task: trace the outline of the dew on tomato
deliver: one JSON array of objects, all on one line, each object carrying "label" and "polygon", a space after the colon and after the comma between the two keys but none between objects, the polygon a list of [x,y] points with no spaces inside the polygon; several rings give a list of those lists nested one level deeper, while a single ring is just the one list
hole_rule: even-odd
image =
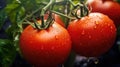
[{"label": "dew on tomato", "polygon": [[54,47],[50,48],[53,50],[56,48]]},{"label": "dew on tomato", "polygon": [[92,37],[90,34],[88,38],[91,39]]},{"label": "dew on tomato", "polygon": [[94,26],[94,29],[98,28],[96,27],[98,26]]},{"label": "dew on tomato", "polygon": [[113,46],[116,36],[116,28],[112,20],[106,15],[99,13],[91,13],[87,16],[83,17],[80,19],[74,21],[74,20],[69,24],[67,29],[70,35],[71,36],[73,49],[77,54],[89,57],[97,57],[105,53]]},{"label": "dew on tomato", "polygon": [[95,22],[96,25],[100,24],[98,23],[100,22]]},{"label": "dew on tomato", "polygon": [[87,2],[92,9],[91,12],[99,12],[109,16],[109,18],[110,18],[115,22],[113,23],[117,26],[116,27],[120,26],[120,19],[119,21],[120,17],[120,4],[118,2],[111,0],[87,0]]},{"label": "dew on tomato", "polygon": [[85,35],[85,31],[83,30],[81,34],[84,35]]},{"label": "dew on tomato", "polygon": [[29,26],[25,28],[20,37],[20,47],[21,53],[26,60],[30,63],[34,65],[36,67],[54,67],[60,64],[63,64],[69,55],[69,54],[71,50],[71,38],[67,30],[63,27],[57,23],[54,22],[53,25],[48,28],[49,29],[40,30],[34,29],[30,24]]},{"label": "dew on tomato", "polygon": [[58,36],[55,36],[55,39],[58,40]]}]

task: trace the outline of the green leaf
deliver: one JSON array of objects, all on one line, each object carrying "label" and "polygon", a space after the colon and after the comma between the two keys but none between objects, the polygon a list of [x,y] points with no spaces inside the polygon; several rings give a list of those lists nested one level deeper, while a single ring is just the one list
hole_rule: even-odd
[{"label": "green leaf", "polygon": [[26,13],[30,13],[34,10],[38,8],[37,5],[36,1],[34,0],[20,0],[22,6],[25,8],[26,12]]},{"label": "green leaf", "polygon": [[18,47],[19,43],[19,37],[23,30],[21,23],[17,23],[17,25],[14,24],[10,25],[6,31],[6,32],[8,36],[13,42],[13,44],[16,50],[19,51],[19,45]]},{"label": "green leaf", "polygon": [[0,13],[0,30],[2,28],[5,21],[7,17],[7,16],[4,10],[1,10]]},{"label": "green leaf", "polygon": [[[11,22],[12,22],[14,25],[17,21],[18,23],[17,18],[19,15],[20,19],[21,20],[27,16],[28,15],[32,13],[39,8],[43,9],[42,8],[46,5],[41,3],[43,3],[43,2],[47,3],[50,1],[46,0],[42,1],[44,0],[40,1],[42,0],[14,0],[12,1],[7,1],[7,5],[5,9],[5,10],[9,17]],[[38,17],[40,15],[40,11],[37,12],[33,15],[36,16]]]},{"label": "green leaf", "polygon": [[[22,6],[25,10],[25,15],[29,15],[35,11],[40,8],[42,9],[49,1],[50,0],[20,0],[21,7]],[[33,15],[36,17],[38,17],[40,15],[40,11],[42,10],[40,10]]]},{"label": "green leaf", "polygon": [[5,10],[10,19],[13,24],[16,24],[17,20],[17,16],[21,17],[22,18],[23,17],[25,13],[25,9],[23,8],[19,2],[13,2],[15,3],[7,4],[7,7],[6,5]]},{"label": "green leaf", "polygon": [[3,67],[10,67],[10,66],[15,58],[16,52],[15,47],[13,45],[12,41],[7,39],[0,39],[0,66]]}]

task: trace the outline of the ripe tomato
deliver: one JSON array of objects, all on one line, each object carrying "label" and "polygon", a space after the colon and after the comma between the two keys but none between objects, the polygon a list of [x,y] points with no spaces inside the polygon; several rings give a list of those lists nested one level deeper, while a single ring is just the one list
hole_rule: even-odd
[{"label": "ripe tomato", "polygon": [[116,27],[120,26],[120,4],[112,0],[88,0],[88,3],[92,9],[92,12],[100,12],[109,16],[114,22],[116,26]]},{"label": "ripe tomato", "polygon": [[84,56],[91,57],[96,57],[101,55],[108,51],[110,49],[114,43],[116,36],[116,28],[112,20],[107,17],[106,15],[99,13],[90,13],[89,15],[81,18],[82,19],[72,21],[68,26],[68,28],[67,28],[72,40],[73,44],[73,50],[77,53]]},{"label": "ripe tomato", "polygon": [[41,30],[35,29],[30,25],[25,28],[20,37],[20,48],[21,52],[25,59],[36,67],[55,67],[59,64],[61,64],[65,61],[69,54],[71,50],[71,41],[70,36],[67,30],[61,26],[57,23],[54,22],[53,25],[48,28],[49,29]]}]

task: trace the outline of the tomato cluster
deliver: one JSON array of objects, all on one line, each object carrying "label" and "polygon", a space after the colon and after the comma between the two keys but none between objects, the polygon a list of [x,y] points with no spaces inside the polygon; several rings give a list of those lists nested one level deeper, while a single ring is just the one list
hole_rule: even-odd
[{"label": "tomato cluster", "polygon": [[[112,7],[114,9],[118,12],[117,13],[110,11],[111,10],[107,4],[103,4],[106,8],[101,8],[104,6],[97,7],[91,4],[91,6],[94,6],[93,9],[93,11],[97,10],[99,11],[103,11],[103,12],[108,14],[108,16],[104,14],[95,12],[93,13],[89,13],[88,15],[81,18],[80,19],[72,20],[69,24],[67,28],[68,29],[65,29],[64,24],[60,24],[64,22],[58,22],[61,20],[59,16],[57,15],[55,15],[55,21],[49,28],[45,29],[37,30],[39,29],[34,28],[30,25],[25,28],[20,37],[20,49],[23,56],[32,64],[36,67],[57,67],[57,65],[62,64],[63,64],[69,55],[72,49],[75,53],[76,53],[83,56],[90,57],[96,57],[100,56],[108,51],[113,45],[115,41],[116,37],[116,27],[119,23],[118,19],[120,19],[120,17],[117,16],[117,14],[120,14],[120,8],[116,9],[120,6],[116,3],[114,4],[117,6],[116,8]],[[112,6],[112,3],[108,1],[107,3],[111,4]],[[97,2],[99,0],[93,0]],[[109,10],[104,10],[107,8]],[[100,0],[100,4],[101,2],[101,0]],[[118,23],[115,22],[117,21]],[[99,9],[100,8],[102,9]]]},{"label": "tomato cluster", "polygon": [[99,13],[90,13],[89,15],[82,18],[81,19],[72,21],[68,26],[67,30],[63,27],[57,23],[53,23],[53,25],[47,29],[45,30],[39,30],[35,29],[31,26],[26,27],[21,35],[20,40],[20,48],[23,55],[29,62],[36,66],[49,66],[54,67],[58,65],[58,64],[62,64],[67,58],[71,50],[71,40],[72,42],[72,47],[74,51],[78,54],[85,56],[90,57],[92,56],[97,57],[103,54],[109,50],[113,45],[116,37],[116,28],[112,20],[107,17],[106,15]]}]

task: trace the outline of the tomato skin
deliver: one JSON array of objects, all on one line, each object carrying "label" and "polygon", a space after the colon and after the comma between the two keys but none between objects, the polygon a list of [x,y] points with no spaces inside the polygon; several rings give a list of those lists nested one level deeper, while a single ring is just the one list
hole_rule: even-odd
[{"label": "tomato skin", "polygon": [[20,37],[20,49],[22,54],[25,59],[36,67],[54,67],[58,65],[59,64],[65,63],[64,62],[68,56],[71,50],[71,39],[69,34],[66,29],[61,26],[57,23],[52,23],[54,24],[47,29],[45,30],[39,30],[35,29],[31,26],[30,25],[25,28]]},{"label": "tomato skin", "polygon": [[75,20],[73,21],[69,24],[67,29],[70,35],[72,40],[72,44],[73,44],[72,46],[74,51],[78,54],[81,55],[88,57],[97,57],[103,54],[109,50],[113,45],[116,37],[116,28],[112,20],[107,17],[106,15],[99,13],[90,13],[89,15],[82,18],[78,20]]},{"label": "tomato skin", "polygon": [[92,12],[100,12],[109,16],[114,22],[116,26],[116,27],[120,26],[120,19],[119,21],[120,17],[120,4],[112,0],[88,0],[88,3],[92,9]]}]

